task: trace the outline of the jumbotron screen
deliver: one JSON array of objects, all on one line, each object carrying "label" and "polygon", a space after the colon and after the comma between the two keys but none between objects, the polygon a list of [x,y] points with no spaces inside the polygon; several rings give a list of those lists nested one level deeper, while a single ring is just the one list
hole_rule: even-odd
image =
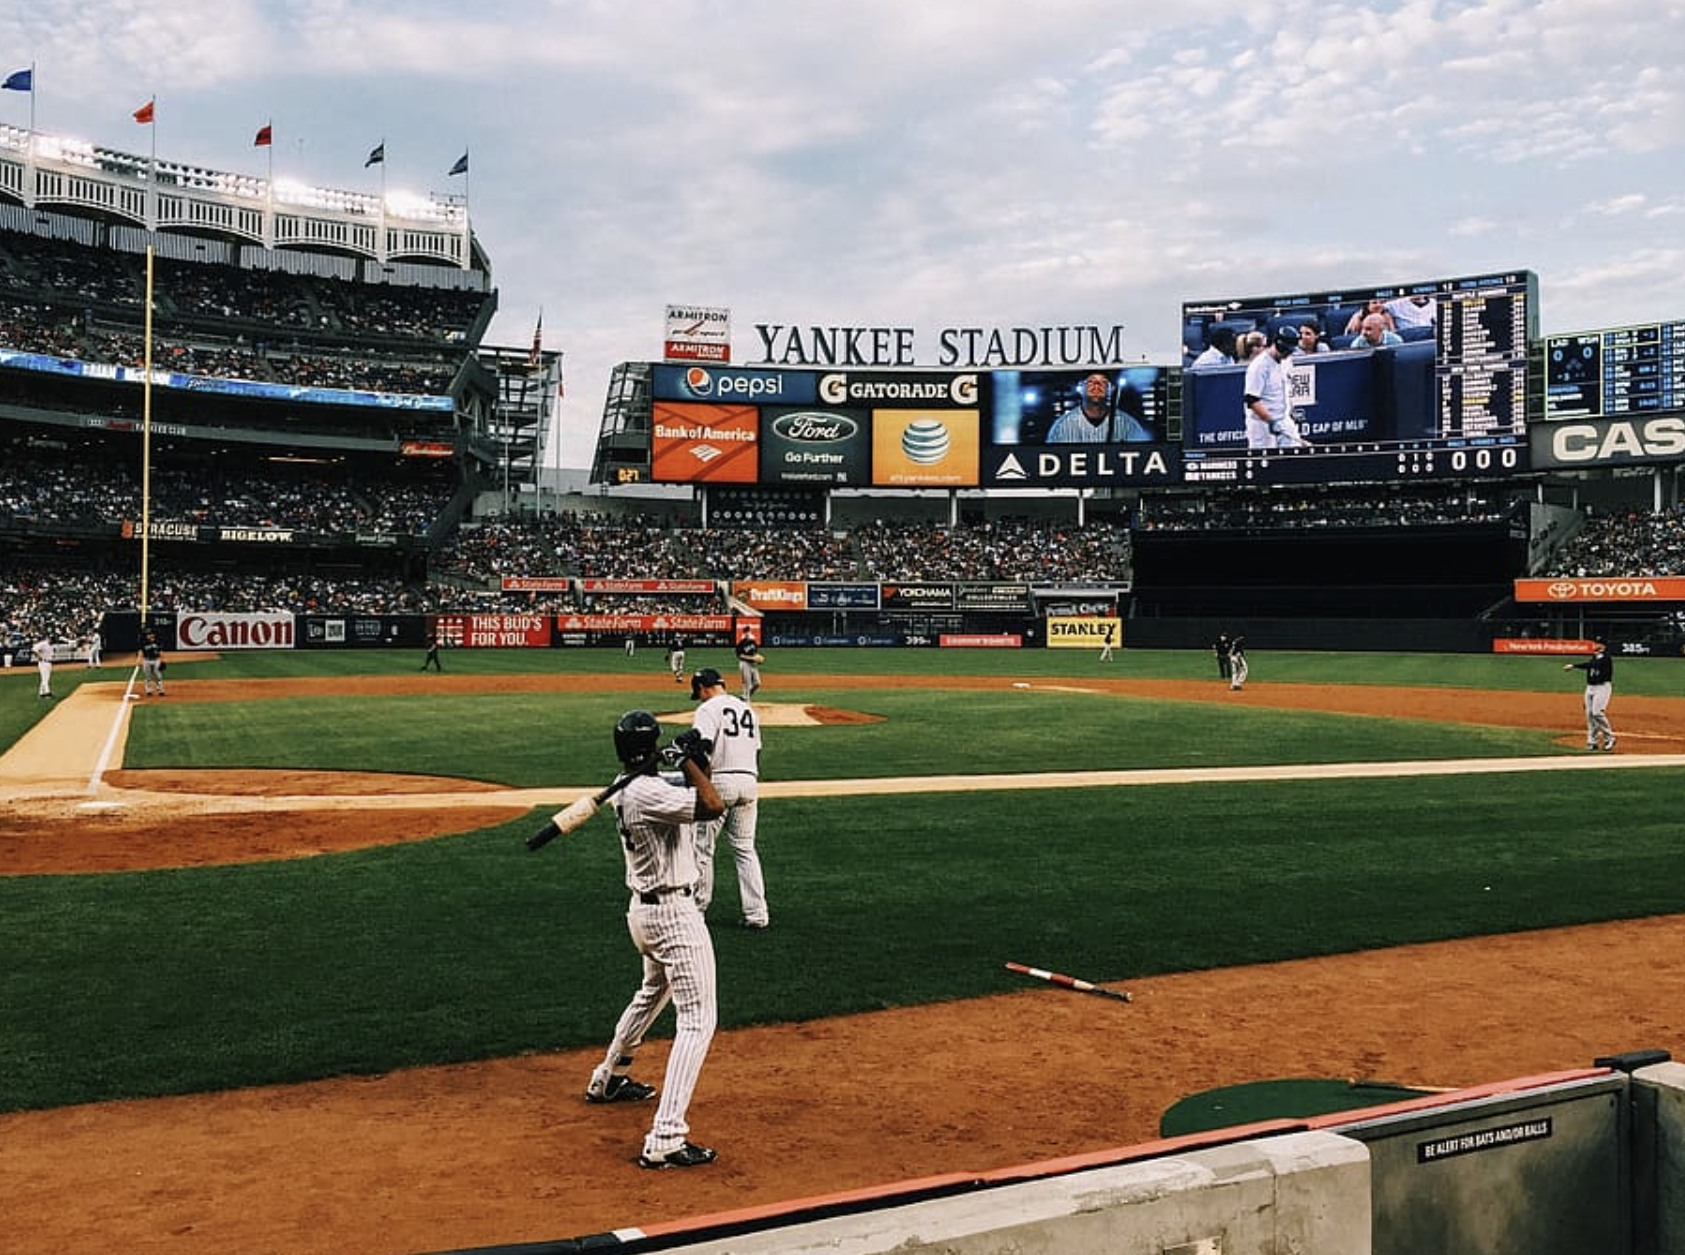
[{"label": "jumbotron screen", "polygon": [[[1345,289],[1187,302],[1182,311],[1183,352],[1182,429],[1186,483],[1250,485],[1506,477],[1529,470],[1527,349],[1537,333],[1537,278],[1529,270]],[[1268,384],[1264,367],[1247,366],[1285,328],[1293,337],[1292,350],[1280,360],[1287,421],[1267,425],[1248,410],[1249,377],[1256,387]]]}]

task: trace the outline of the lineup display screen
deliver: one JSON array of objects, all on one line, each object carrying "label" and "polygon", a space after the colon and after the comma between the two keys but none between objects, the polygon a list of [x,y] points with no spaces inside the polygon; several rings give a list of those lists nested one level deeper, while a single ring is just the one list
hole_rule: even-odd
[{"label": "lineup display screen", "polygon": [[1685,321],[1672,321],[1552,336],[1546,340],[1544,417],[1548,421],[1640,416],[1685,409]]},{"label": "lineup display screen", "polygon": [[656,482],[952,489],[979,487],[1105,487],[1179,483],[1180,451],[1167,441],[1171,367],[1117,366],[1048,370],[890,371],[811,370],[654,365],[651,372],[651,468]]},{"label": "lineup display screen", "polygon": [[[1527,355],[1537,324],[1537,279],[1530,271],[1381,286],[1189,302],[1182,311],[1184,361],[1182,419],[1184,483],[1249,485],[1505,477],[1529,470]],[[1269,344],[1283,326],[1298,337],[1294,353],[1282,361],[1287,408],[1294,422],[1279,429],[1246,421],[1246,364],[1213,364],[1199,355],[1211,344],[1244,346],[1249,332]]]}]

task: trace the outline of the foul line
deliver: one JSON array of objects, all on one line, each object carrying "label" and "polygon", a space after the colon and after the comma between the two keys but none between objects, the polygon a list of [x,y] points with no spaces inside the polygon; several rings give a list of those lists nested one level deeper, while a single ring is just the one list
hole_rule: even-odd
[{"label": "foul line", "polygon": [[117,707],[104,745],[88,782],[87,793],[93,795],[99,791],[105,773],[109,766],[112,756],[121,740],[129,715],[129,703],[133,695],[139,672],[138,665],[132,672],[125,686],[122,700]]}]

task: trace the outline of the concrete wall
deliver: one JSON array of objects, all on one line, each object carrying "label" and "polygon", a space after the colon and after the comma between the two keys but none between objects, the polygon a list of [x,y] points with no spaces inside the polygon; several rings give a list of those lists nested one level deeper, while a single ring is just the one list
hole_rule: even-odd
[{"label": "concrete wall", "polygon": [[1036,1252],[1040,1255],[1368,1255],[1370,1234],[1367,1152],[1358,1142],[1322,1132],[1306,1132],[1000,1187],[686,1246],[683,1250],[714,1255],[996,1255],[1000,1252]]}]

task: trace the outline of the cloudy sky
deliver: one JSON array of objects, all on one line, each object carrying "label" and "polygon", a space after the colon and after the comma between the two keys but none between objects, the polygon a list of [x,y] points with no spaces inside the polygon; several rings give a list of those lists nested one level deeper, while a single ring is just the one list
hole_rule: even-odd
[{"label": "cloudy sky", "polygon": [[[729,307],[738,362],[756,356],[755,323],[914,327],[927,365],[943,326],[1121,325],[1128,359],[1177,362],[1182,300],[1391,283],[1528,267],[1539,274],[1543,333],[1685,318],[1685,0],[1492,0],[1327,5],[968,0],[478,0],[174,0],[138,5],[100,0],[31,0],[0,13],[0,75],[34,65],[36,93],[0,92],[0,123],[38,129],[144,154],[155,139],[129,115],[154,96],[159,157],[263,175],[376,192],[382,172],[363,161],[384,140],[388,189],[466,193],[501,298],[491,342],[525,346],[542,308],[545,347],[566,354],[560,463],[587,466],[614,363],[658,357],[668,302]],[[273,151],[251,146],[265,122],[274,125]],[[445,177],[466,150],[469,176]]]}]

